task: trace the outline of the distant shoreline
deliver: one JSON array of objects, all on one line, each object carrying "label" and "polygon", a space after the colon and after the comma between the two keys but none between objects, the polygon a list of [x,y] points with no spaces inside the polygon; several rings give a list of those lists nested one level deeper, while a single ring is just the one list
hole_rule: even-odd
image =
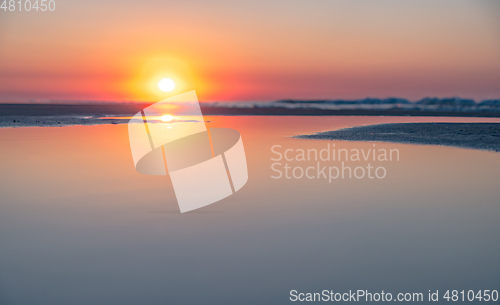
[{"label": "distant shoreline", "polygon": [[[106,104],[0,104],[0,127],[39,127],[85,125],[118,124],[125,124],[129,122],[129,118],[152,104],[150,103],[132,103],[114,104],[108,103]],[[488,117],[493,118],[500,117],[500,111],[463,111],[412,109],[397,107],[385,109],[376,108],[364,109],[327,109],[300,107],[294,108],[282,107],[282,103],[266,104],[262,106],[232,103],[234,104],[201,105],[202,115],[249,116],[416,116],[439,117]]]},{"label": "distant shoreline", "polygon": [[[361,115],[416,116],[447,116],[470,117],[500,117],[500,109],[493,109],[483,110],[479,109],[473,110],[469,108],[456,108],[452,109],[448,107],[414,109],[394,106],[387,108],[375,108],[380,105],[352,105],[353,108],[341,109],[334,109],[303,106],[299,107],[291,107],[287,104],[277,102],[275,103],[247,104],[241,101],[241,106],[237,103],[210,103],[206,104],[200,103],[202,111],[204,115]],[[154,103],[114,103],[98,104],[0,104],[0,117],[7,116],[57,116],[80,115],[107,116],[131,116]],[[364,109],[356,107],[366,106]],[[373,108],[366,108],[369,106]]]},{"label": "distant shoreline", "polygon": [[353,127],[307,135],[301,135],[293,138],[305,139],[328,140],[363,141],[387,142],[394,143],[430,145],[438,145],[494,151],[500,152],[500,123],[392,123],[390,124],[382,124]]},{"label": "distant shoreline", "polygon": [[309,109],[299,108],[295,109],[283,108],[233,108],[211,107],[201,107],[202,111],[204,115],[266,115],[311,116],[333,116],[337,115],[346,116],[430,116],[453,117],[500,117],[500,112],[477,112],[439,111],[428,111],[397,109],[378,110],[350,109],[335,110],[325,109]]}]

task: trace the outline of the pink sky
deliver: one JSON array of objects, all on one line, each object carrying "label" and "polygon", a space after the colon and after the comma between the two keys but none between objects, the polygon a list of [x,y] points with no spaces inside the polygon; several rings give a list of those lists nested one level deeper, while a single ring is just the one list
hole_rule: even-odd
[{"label": "pink sky", "polygon": [[[427,96],[458,96],[477,99],[500,98],[500,6],[498,2],[483,0],[404,1],[398,0],[372,1],[304,1],[292,0],[262,1],[157,1],[141,2],[68,0],[58,2],[55,12],[0,12],[0,99],[38,99],[135,100],[155,101],[183,91],[196,89],[201,100],[273,100],[285,98],[306,99],[330,99],[398,96],[414,100]],[[156,84],[163,76],[176,80],[177,90],[167,94],[158,90]]]}]

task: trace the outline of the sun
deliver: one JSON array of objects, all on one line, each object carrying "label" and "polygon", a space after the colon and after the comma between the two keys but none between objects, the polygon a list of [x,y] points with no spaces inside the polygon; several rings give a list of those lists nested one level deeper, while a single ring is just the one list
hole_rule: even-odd
[{"label": "sun", "polygon": [[161,80],[160,81],[158,84],[159,89],[164,92],[169,92],[175,89],[175,84],[173,80],[169,78],[165,78]]}]

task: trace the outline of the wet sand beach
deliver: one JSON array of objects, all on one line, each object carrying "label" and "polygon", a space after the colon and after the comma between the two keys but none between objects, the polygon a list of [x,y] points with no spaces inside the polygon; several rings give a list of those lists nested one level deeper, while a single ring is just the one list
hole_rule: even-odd
[{"label": "wet sand beach", "polygon": [[500,123],[397,123],[395,124],[385,124],[361,126],[317,133],[308,135],[300,135],[295,138],[307,139],[328,140],[363,141],[369,141],[412,144],[429,145],[441,145],[495,151],[500,151]]}]

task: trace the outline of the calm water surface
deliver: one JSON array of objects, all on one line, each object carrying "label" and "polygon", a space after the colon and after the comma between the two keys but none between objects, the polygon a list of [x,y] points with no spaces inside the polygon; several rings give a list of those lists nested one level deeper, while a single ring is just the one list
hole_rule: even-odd
[{"label": "calm water surface", "polygon": [[[435,146],[422,146],[386,143],[298,140],[290,136],[359,125],[395,122],[498,122],[499,119],[460,118],[358,117],[228,117],[216,116],[208,118],[212,127],[230,127],[241,131],[249,168],[249,181],[238,193],[208,207],[180,215],[169,177],[145,176],[135,172],[131,158],[126,125],[79,126],[54,128],[5,128],[0,130],[0,304],[288,304],[291,290],[302,292],[320,292],[325,289],[341,292],[360,289],[376,292],[423,292],[426,300],[428,291],[500,289],[500,153]],[[383,166],[387,173],[384,179],[336,179],[330,183],[325,179],[272,179],[278,174],[270,168],[276,162],[305,168],[316,165],[316,161],[273,161],[272,146],[279,145],[281,153],[286,149],[324,149],[329,143],[339,149],[398,149],[400,160],[370,162],[374,167]],[[345,164],[353,168],[368,165],[366,161],[350,161]],[[340,162],[323,162],[324,166],[340,166]]]}]

